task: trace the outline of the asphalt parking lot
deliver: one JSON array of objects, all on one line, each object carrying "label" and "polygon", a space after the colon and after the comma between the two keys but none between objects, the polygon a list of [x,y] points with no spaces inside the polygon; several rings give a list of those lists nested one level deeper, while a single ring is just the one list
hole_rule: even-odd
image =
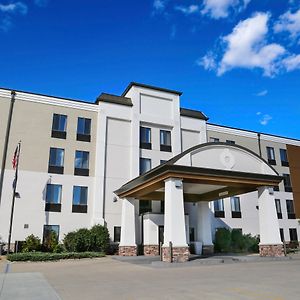
[{"label": "asphalt parking lot", "polygon": [[7,267],[5,262],[0,262],[0,278],[1,300],[12,299],[16,300],[21,299],[73,299],[128,299],[211,299],[271,299],[275,300],[288,299],[299,299],[300,289],[299,279],[300,275],[300,259],[281,261],[249,262],[176,267],[176,268],[153,267],[149,264],[138,264],[115,260],[110,257],[104,258],[38,263],[12,263]]}]

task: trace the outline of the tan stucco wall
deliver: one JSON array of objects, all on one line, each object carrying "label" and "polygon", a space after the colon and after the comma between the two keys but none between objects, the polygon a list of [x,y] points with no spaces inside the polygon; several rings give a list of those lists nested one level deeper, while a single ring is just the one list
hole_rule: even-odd
[{"label": "tan stucco wall", "polygon": [[[18,141],[22,140],[22,146],[19,166],[21,170],[29,170],[35,172],[48,172],[48,166],[50,147],[65,148],[64,167],[64,174],[74,174],[74,168],[75,150],[90,151],[90,157],[89,165],[90,169],[90,176],[94,176],[96,136],[97,124],[97,112],[90,111],[60,106],[20,100],[16,97],[11,130],[6,167],[8,169],[12,168],[11,160]],[[67,115],[67,137],[64,141],[64,139],[51,138],[52,122],[54,113]],[[91,142],[76,141],[77,125],[77,117],[84,117],[92,119],[91,132]],[[0,158],[2,158],[3,152],[4,140],[8,114],[10,99],[6,98],[0,98],[0,120],[1,124],[0,133]]]}]

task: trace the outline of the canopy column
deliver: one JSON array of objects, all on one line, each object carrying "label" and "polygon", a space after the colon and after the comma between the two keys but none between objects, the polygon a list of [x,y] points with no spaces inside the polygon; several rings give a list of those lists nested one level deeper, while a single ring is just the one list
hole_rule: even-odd
[{"label": "canopy column", "polygon": [[[164,231],[164,243],[162,251],[163,251],[163,261],[167,261],[184,262],[189,259],[189,249],[187,244],[185,224],[184,206],[183,187],[182,179],[169,178],[165,180],[165,208]],[[172,247],[170,247],[170,242],[172,243]]]},{"label": "canopy column", "polygon": [[211,254],[213,254],[214,250],[214,246],[212,241],[211,220],[211,211],[209,207],[209,203],[204,201],[202,201],[197,204],[197,241],[202,243],[202,254],[206,255]]},{"label": "canopy column", "polygon": [[119,247],[119,255],[124,256],[136,256],[137,254],[136,235],[136,218],[134,202],[135,198],[126,198],[122,199],[122,205],[121,228],[121,235]]},{"label": "canopy column", "polygon": [[258,188],[259,219],[260,239],[259,250],[261,256],[283,256],[284,254],[283,245],[281,241],[279,227],[276,210],[274,193],[272,188],[265,186]]}]

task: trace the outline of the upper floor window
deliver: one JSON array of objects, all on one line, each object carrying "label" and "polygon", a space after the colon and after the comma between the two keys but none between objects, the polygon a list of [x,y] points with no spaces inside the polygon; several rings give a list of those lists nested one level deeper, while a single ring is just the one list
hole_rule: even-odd
[{"label": "upper floor window", "polygon": [[58,148],[50,148],[49,163],[48,168],[48,172],[50,173],[63,174],[64,172],[64,149]]},{"label": "upper floor window", "polygon": [[273,147],[266,147],[267,151],[268,164],[269,163],[271,165],[276,165],[275,152]]},{"label": "upper floor window", "polygon": [[282,213],[280,199],[275,199],[275,203],[277,214],[278,219],[282,219]]},{"label": "upper floor window", "polygon": [[151,128],[144,127],[140,127],[140,148],[146,149],[150,149],[152,148],[151,141]]},{"label": "upper floor window", "polygon": [[77,128],[77,140],[80,141],[90,142],[91,138],[91,119],[79,117],[78,119]]},{"label": "upper floor window", "polygon": [[89,176],[89,152],[83,151],[76,151],[75,156],[75,168],[74,175]]},{"label": "upper floor window", "polygon": [[218,138],[210,137],[210,142],[216,142],[214,143],[220,142],[220,139]]},{"label": "upper floor window", "polygon": [[73,195],[72,212],[77,213],[87,213],[87,209],[88,191],[88,187],[82,186],[74,186],[73,189]]},{"label": "upper floor window", "polygon": [[241,218],[241,214],[240,199],[239,197],[232,197],[230,198],[231,204],[232,218]]},{"label": "upper floor window", "polygon": [[160,130],[160,151],[171,152],[172,152],[171,141],[171,131],[164,130]]},{"label": "upper floor window", "polygon": [[286,200],[286,205],[288,217],[288,219],[293,219],[297,218],[295,216],[294,205],[293,200]]},{"label": "upper floor window", "polygon": [[66,134],[67,120],[67,116],[65,115],[57,114],[53,114],[52,133],[52,135],[50,136],[57,138],[66,139]]},{"label": "upper floor window", "polygon": [[292,188],[291,184],[290,175],[288,174],[283,174],[284,179],[282,180],[284,180],[284,184],[285,192],[292,192]]},{"label": "upper floor window", "polygon": [[48,211],[60,212],[61,210],[61,203],[62,189],[62,185],[54,184],[47,184],[46,197],[46,201],[45,210]]},{"label": "upper floor window", "polygon": [[214,203],[214,213],[215,217],[224,218],[225,216],[224,206],[224,202],[223,199],[218,199],[220,200],[215,200]]},{"label": "upper floor window", "polygon": [[151,169],[151,159],[145,158],[140,158],[140,175],[141,175],[145,173]]},{"label": "upper floor window", "polygon": [[234,145],[235,143],[235,141],[231,140],[226,140],[226,143],[229,144]]},{"label": "upper floor window", "polygon": [[287,150],[285,149],[280,149],[280,154],[281,162],[282,166],[287,166],[288,168],[289,164],[287,154]]}]

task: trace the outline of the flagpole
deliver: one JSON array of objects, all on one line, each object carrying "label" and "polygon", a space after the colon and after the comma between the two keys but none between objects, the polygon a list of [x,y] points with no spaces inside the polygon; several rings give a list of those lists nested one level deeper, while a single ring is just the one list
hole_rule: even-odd
[{"label": "flagpole", "polygon": [[15,201],[16,192],[18,176],[19,159],[21,148],[21,140],[18,144],[18,148],[16,165],[15,178],[14,177],[13,192],[12,202],[11,211],[10,222],[8,240],[8,248],[7,252],[9,255],[10,251],[11,241],[12,228],[14,211]]}]

